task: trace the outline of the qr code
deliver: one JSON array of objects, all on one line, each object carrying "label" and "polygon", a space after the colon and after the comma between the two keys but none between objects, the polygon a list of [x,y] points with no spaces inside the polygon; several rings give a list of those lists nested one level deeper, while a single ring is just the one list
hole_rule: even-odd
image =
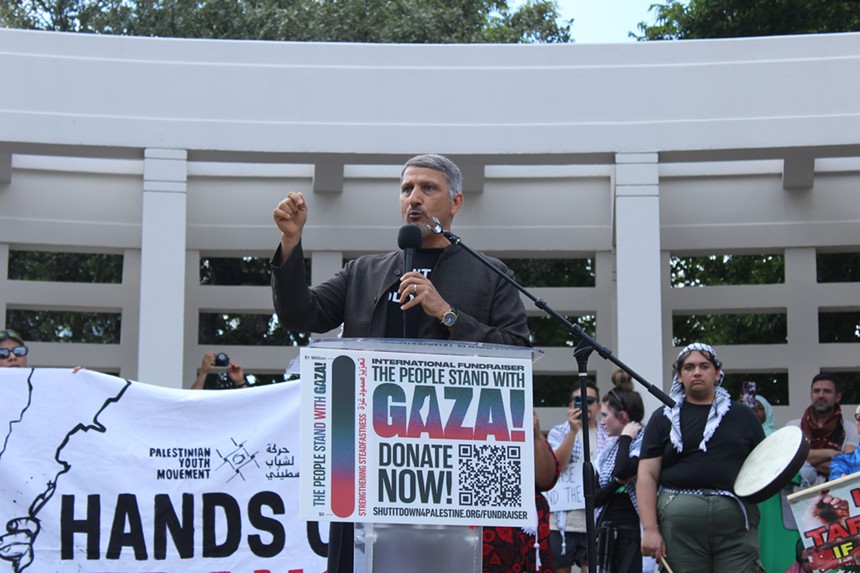
[{"label": "qr code", "polygon": [[460,444],[459,449],[459,501],[462,506],[519,507],[522,502],[521,473],[521,450],[519,446],[505,445],[476,445]]}]

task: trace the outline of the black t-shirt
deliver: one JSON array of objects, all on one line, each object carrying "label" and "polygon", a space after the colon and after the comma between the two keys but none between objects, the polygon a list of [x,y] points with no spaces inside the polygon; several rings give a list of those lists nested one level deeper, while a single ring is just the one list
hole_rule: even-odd
[{"label": "black t-shirt", "polygon": [[646,427],[640,457],[646,459],[662,456],[660,484],[666,487],[680,489],[718,489],[733,491],[735,480],[744,461],[755,446],[764,439],[764,432],[752,409],[742,404],[733,402],[705,447],[708,451],[704,452],[699,449],[711,405],[698,405],[685,402],[681,406],[680,421],[683,449],[680,453],[676,451],[669,438],[671,423],[661,408],[653,413]]},{"label": "black t-shirt", "polygon": [[[332,573],[352,573],[354,565],[354,527],[352,523],[346,522],[332,522],[329,527],[327,570]],[[414,339],[419,338],[419,327],[424,313],[420,305],[412,308],[405,312],[399,309],[401,304],[397,299],[397,292],[400,284],[398,280],[387,295],[388,302],[386,332],[386,338],[401,338]],[[413,256],[413,270],[422,273],[425,277],[429,277],[443,249],[416,249]],[[406,321],[406,329],[404,333],[404,317]]]},{"label": "black t-shirt", "polygon": [[[386,334],[388,338],[398,338],[415,339],[419,338],[419,327],[424,313],[422,307],[418,305],[404,312],[400,308],[401,304],[398,300],[397,292],[400,285],[399,280],[388,293],[387,298],[388,302]],[[443,249],[416,249],[413,256],[413,271],[422,273],[425,277],[429,277],[432,270],[435,266]],[[406,321],[406,329],[404,333],[404,317]]]}]

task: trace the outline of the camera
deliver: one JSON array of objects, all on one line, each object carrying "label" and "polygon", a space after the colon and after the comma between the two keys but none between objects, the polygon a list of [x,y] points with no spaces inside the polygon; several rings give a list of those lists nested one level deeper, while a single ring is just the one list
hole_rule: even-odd
[{"label": "camera", "polygon": [[221,367],[225,367],[229,366],[229,357],[225,352],[220,352],[216,354],[215,359],[214,366]]}]

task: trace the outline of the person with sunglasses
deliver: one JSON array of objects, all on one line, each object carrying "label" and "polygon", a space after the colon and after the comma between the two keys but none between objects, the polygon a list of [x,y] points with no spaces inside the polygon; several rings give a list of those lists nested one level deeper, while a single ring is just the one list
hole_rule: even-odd
[{"label": "person with sunglasses", "polygon": [[27,367],[27,358],[29,350],[20,334],[11,329],[0,330],[0,367]]},{"label": "person with sunglasses", "polygon": [[[555,454],[561,471],[581,471],[580,467],[572,467],[575,463],[583,461],[584,451],[582,436],[583,416],[587,417],[590,451],[590,459],[594,460],[607,441],[606,430],[597,422],[600,409],[600,395],[596,384],[593,380],[587,379],[587,396],[585,408],[581,401],[580,388],[578,382],[571,388],[567,413],[567,421],[555,426],[549,431],[547,439]],[[555,573],[570,573],[573,565],[578,565],[583,573],[587,571],[586,519],[584,509],[566,511],[555,511],[550,526],[550,538]]]},{"label": "person with sunglasses", "polygon": [[[635,492],[635,483],[643,434],[641,423],[644,416],[644,405],[640,395],[633,390],[632,377],[626,372],[617,368],[611,377],[614,388],[604,395],[601,405],[601,423],[610,437],[618,437],[609,446],[603,449],[597,458],[595,466],[598,472],[599,488],[595,493],[595,505],[597,509],[598,540],[598,565],[601,571],[616,573],[642,573],[642,566],[640,525]],[[610,543],[600,543],[611,539],[615,540]],[[600,535],[609,531],[612,535]]]}]

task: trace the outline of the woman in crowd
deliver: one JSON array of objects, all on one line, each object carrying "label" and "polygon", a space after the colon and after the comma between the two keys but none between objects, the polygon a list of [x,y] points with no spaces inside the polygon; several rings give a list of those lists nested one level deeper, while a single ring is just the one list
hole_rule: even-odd
[{"label": "woman in crowd", "polygon": [[633,390],[633,384],[629,374],[620,369],[613,372],[611,379],[614,386],[603,398],[601,405],[602,423],[608,435],[619,437],[604,449],[597,458],[596,468],[599,475],[599,488],[595,494],[595,503],[598,513],[598,538],[613,541],[598,544],[598,563],[603,571],[622,573],[642,573],[642,558],[640,552],[640,527],[635,492],[635,482],[643,433],[640,423],[644,415],[644,406],[640,395]]}]

